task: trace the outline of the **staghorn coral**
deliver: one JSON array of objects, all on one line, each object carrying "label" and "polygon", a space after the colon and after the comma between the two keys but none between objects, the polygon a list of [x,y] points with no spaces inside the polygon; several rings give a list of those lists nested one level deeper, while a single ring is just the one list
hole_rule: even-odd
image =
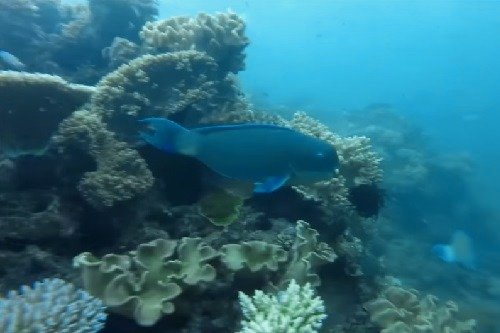
[{"label": "staghorn coral", "polygon": [[40,282],[36,282],[33,287],[23,286],[19,292],[11,290],[5,299],[0,298],[0,332],[7,333],[37,332],[52,333],[96,333],[102,329],[107,316],[102,302],[98,299],[91,296],[85,291],[76,288],[71,284],[59,279],[46,279]]},{"label": "staghorn coral", "polygon": [[315,296],[315,292],[311,285],[307,284],[300,286],[292,279],[285,291],[281,291],[276,295],[269,295],[260,290],[255,291],[254,296],[250,297],[239,291],[239,299],[244,318],[241,323],[242,328],[238,333],[267,333],[271,332],[290,333],[313,333],[318,332],[322,325],[323,320],[327,317],[323,301],[319,296]]},{"label": "staghorn coral", "polygon": [[449,301],[444,304],[440,304],[437,297],[430,295],[421,298],[417,291],[412,289],[408,290],[398,286],[389,286],[381,292],[377,298],[364,304],[365,309],[369,312],[372,321],[382,329],[381,333],[402,332],[415,333],[420,332],[439,333],[443,332],[452,333],[460,333],[475,332],[476,321],[472,320],[461,321],[457,319],[458,307],[454,302]]},{"label": "staghorn coral", "polygon": [[241,17],[236,14],[231,12],[219,13],[213,16],[204,13],[198,14],[196,18],[182,17],[175,17],[164,20],[146,23],[140,32],[140,36],[145,46],[148,47],[150,52],[168,52],[186,50],[195,50],[205,52],[216,61],[221,71],[226,72],[237,72],[245,69],[244,60],[245,56],[243,52],[249,42],[248,38],[244,35],[245,27],[245,23]]},{"label": "staghorn coral", "polygon": [[145,162],[140,156],[137,151],[130,148],[124,143],[116,140],[113,133],[107,130],[100,117],[85,110],[81,110],[76,112],[70,117],[62,122],[57,133],[52,140],[59,146],[59,151],[70,153],[74,149],[79,152],[84,151],[94,158],[96,162],[96,170],[85,173],[78,185],[79,190],[88,202],[97,208],[111,207],[117,202],[128,200],[139,194],[143,193],[153,185],[153,177]]},{"label": "staghorn coral", "polygon": [[93,91],[93,87],[71,84],[59,77],[43,74],[36,74],[8,71],[2,71],[0,77],[0,154],[15,155],[26,153],[41,153],[46,147],[52,135],[56,132],[58,124],[75,110],[88,101]]},{"label": "staghorn coral", "polygon": [[[178,242],[173,240],[158,239],[148,243],[139,245],[136,251],[131,251],[129,255],[119,255],[109,254],[100,259],[87,252],[81,254],[74,259],[75,266],[81,268],[84,286],[91,294],[102,299],[111,310],[133,318],[140,326],[152,326],[165,314],[172,314],[175,310],[174,304],[170,301],[182,293],[181,282],[190,285],[196,284],[202,281],[211,281],[215,279],[215,269],[205,262],[217,255],[216,251],[203,243],[200,238],[184,238]],[[178,253],[178,259],[173,258],[176,248]]]},{"label": "staghorn coral", "polygon": [[243,242],[240,244],[227,244],[221,247],[221,260],[226,266],[232,270],[239,270],[246,266],[253,272],[259,271],[265,267],[272,271],[278,270],[278,264],[287,260],[287,253],[280,246],[260,241],[251,241],[247,242]]}]

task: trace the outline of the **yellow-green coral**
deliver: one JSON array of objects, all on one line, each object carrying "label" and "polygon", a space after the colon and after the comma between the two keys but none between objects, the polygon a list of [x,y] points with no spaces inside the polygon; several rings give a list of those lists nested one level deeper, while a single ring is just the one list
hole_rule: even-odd
[{"label": "yellow-green coral", "polygon": [[202,281],[209,282],[215,280],[216,272],[214,267],[205,262],[219,255],[219,253],[211,247],[203,243],[202,238],[192,238],[184,237],[179,242],[177,250],[178,255],[178,259],[173,261],[169,261],[165,264],[168,269],[175,273],[175,277],[178,279],[182,279],[183,282],[189,285],[194,285]]},{"label": "yellow-green coral", "polygon": [[437,297],[430,295],[421,298],[417,291],[396,286],[390,286],[381,292],[379,297],[364,304],[365,309],[369,312],[372,321],[381,328],[381,333],[418,333],[422,332],[435,333],[468,333],[475,332],[476,323],[475,320],[468,320],[462,321],[457,319],[458,307],[454,302],[450,301],[443,304],[439,302]]},{"label": "yellow-green coral", "polygon": [[291,259],[288,264],[281,282],[282,285],[292,280],[296,280],[300,284],[310,283],[314,286],[318,286],[321,282],[319,276],[314,272],[314,268],[321,264],[334,261],[337,256],[331,248],[325,243],[318,241],[319,233],[314,229],[310,227],[308,223],[304,221],[298,221],[296,225],[296,234],[294,242],[290,250],[291,254]]},{"label": "yellow-green coral", "polygon": [[218,189],[202,197],[198,204],[201,210],[201,214],[209,219],[209,221],[218,226],[228,226],[237,220],[239,216],[239,213],[244,201],[240,196],[233,195],[222,189]]},{"label": "yellow-green coral", "polygon": [[[169,314],[175,311],[174,305],[171,301],[182,292],[181,283],[195,284],[201,281],[212,281],[215,277],[215,269],[205,262],[217,255],[215,250],[206,245],[198,238],[184,238],[180,241],[159,239],[139,246],[136,251],[132,251],[127,255],[121,255],[109,254],[100,259],[87,252],[81,254],[74,259],[74,264],[81,269],[84,285],[90,294],[100,298],[111,310],[133,318],[139,325],[146,326],[154,325],[164,314]],[[178,258],[174,258],[175,249],[177,248]]]},{"label": "yellow-green coral", "polygon": [[251,241],[247,242],[243,242],[240,244],[226,244],[221,249],[221,260],[232,270],[239,270],[246,266],[253,272],[258,271],[265,267],[272,271],[276,271],[280,262],[286,261],[287,257],[287,253],[280,246],[260,241]]}]

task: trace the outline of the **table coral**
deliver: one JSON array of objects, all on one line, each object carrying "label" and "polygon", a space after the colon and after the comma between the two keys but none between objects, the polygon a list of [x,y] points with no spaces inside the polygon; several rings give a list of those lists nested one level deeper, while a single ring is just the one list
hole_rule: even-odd
[{"label": "table coral", "polygon": [[0,76],[0,154],[15,155],[26,153],[41,153],[46,147],[51,137],[56,131],[59,123],[74,111],[88,101],[95,88],[87,86],[71,84],[59,77],[43,74],[33,74],[21,72],[3,71]]}]

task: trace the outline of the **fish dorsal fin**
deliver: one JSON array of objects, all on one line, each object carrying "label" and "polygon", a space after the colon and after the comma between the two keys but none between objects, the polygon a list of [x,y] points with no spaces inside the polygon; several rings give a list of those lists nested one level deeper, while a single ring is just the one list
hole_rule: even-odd
[{"label": "fish dorsal fin", "polygon": [[287,131],[293,131],[292,129],[285,127],[267,124],[249,123],[245,123],[241,124],[223,125],[219,125],[204,127],[200,127],[191,129],[191,131],[197,133],[201,135],[206,135],[215,132],[230,130],[258,129],[271,129]]}]

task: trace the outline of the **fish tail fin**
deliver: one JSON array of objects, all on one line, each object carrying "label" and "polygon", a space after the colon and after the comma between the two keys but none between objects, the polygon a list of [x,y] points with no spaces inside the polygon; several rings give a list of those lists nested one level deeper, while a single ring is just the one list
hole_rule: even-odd
[{"label": "fish tail fin", "polygon": [[145,125],[148,131],[141,131],[139,134],[140,138],[150,144],[159,149],[172,153],[178,153],[191,156],[196,155],[198,143],[198,138],[196,134],[172,121],[164,118],[147,118],[138,121]]},{"label": "fish tail fin", "polygon": [[432,251],[437,257],[446,262],[451,263],[456,261],[456,258],[454,250],[450,245],[442,244],[437,244],[432,247]]},{"label": "fish tail fin", "polygon": [[462,264],[468,268],[474,268],[475,264],[474,252],[471,238],[463,231],[458,230],[453,234],[450,246],[452,248],[456,258],[456,261]]}]

